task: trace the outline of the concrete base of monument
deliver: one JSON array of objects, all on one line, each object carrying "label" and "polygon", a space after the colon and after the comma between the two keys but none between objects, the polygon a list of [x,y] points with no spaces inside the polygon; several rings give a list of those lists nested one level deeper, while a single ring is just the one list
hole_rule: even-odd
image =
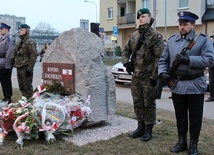
[{"label": "concrete base of monument", "polygon": [[72,137],[63,137],[64,140],[71,142],[78,146],[82,146],[86,144],[91,143],[102,140],[107,140],[115,137],[119,135],[124,133],[128,133],[136,129],[137,125],[137,121],[136,120],[125,117],[118,115],[110,115],[108,121],[104,123],[98,124],[97,125],[92,127],[92,126],[85,128],[80,128],[74,129],[74,136]]}]

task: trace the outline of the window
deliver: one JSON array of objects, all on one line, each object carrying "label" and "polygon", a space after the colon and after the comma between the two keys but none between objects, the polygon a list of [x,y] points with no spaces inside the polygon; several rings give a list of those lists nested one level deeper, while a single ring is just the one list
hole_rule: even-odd
[{"label": "window", "polygon": [[188,7],[188,4],[189,0],[179,0],[179,8],[184,8]]},{"label": "window", "polygon": [[143,8],[148,8],[149,10],[150,6],[150,3],[149,2],[151,1],[147,0],[142,0],[143,7],[142,5]]},{"label": "window", "polygon": [[108,13],[108,19],[113,19],[113,8],[112,7],[107,9]]},{"label": "window", "polygon": [[123,7],[120,8],[121,12],[121,17],[125,16],[125,8]]}]

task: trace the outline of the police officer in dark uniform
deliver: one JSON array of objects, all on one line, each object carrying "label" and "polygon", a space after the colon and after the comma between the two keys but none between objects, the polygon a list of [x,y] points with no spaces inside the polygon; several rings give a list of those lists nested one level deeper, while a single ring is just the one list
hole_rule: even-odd
[{"label": "police officer in dark uniform", "polygon": [[2,101],[7,101],[5,102],[11,103],[12,90],[12,86],[11,75],[12,71],[11,56],[14,47],[14,43],[12,39],[10,38],[9,33],[11,27],[5,23],[0,23],[0,32],[1,36],[0,43],[0,80],[3,92],[4,97]]},{"label": "police officer in dark uniform", "polygon": [[[214,60],[213,55],[214,55],[213,48],[210,38],[206,35],[202,34],[196,34],[194,29],[195,25],[195,22],[199,17],[193,13],[185,11],[182,11],[178,13],[179,31],[181,32],[172,36],[168,41],[165,49],[159,60],[158,67],[158,73],[162,80],[168,82],[172,80],[174,82],[174,86],[170,87],[172,92],[172,98],[176,116],[178,137],[178,141],[174,147],[172,147],[171,152],[176,153],[188,150],[187,144],[187,140],[188,126],[189,128],[190,135],[189,152],[190,155],[198,155],[198,148],[197,146],[201,128],[202,124],[203,113],[204,99],[204,95],[207,89],[206,78],[204,74],[205,69],[213,64]],[[167,72],[173,63],[175,59],[179,65],[171,78]],[[198,38],[195,44],[191,49],[186,51],[184,55],[180,54],[183,49],[194,39]]]},{"label": "police officer in dark uniform", "polygon": [[14,67],[18,68],[17,69],[17,76],[20,92],[21,90],[22,95],[28,99],[33,96],[33,88],[32,84],[33,80],[33,71],[37,56],[37,51],[36,46],[33,40],[29,37],[30,28],[31,27],[26,24],[21,24],[19,28],[20,38],[17,42],[16,44],[13,52],[11,58],[14,63]]}]

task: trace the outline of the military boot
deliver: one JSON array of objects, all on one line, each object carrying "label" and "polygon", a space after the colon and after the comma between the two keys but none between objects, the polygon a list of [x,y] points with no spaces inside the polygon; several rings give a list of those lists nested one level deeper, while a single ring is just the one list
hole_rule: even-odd
[{"label": "military boot", "polygon": [[12,103],[11,98],[12,97],[7,97],[8,101],[8,104]]},{"label": "military boot", "polygon": [[191,137],[189,147],[189,155],[198,155],[199,154],[197,145],[198,141],[198,139],[192,139]]},{"label": "military boot", "polygon": [[152,137],[152,132],[154,124],[147,124],[146,127],[145,132],[143,136],[141,138],[142,141],[149,141]]},{"label": "military boot", "polygon": [[178,141],[174,147],[171,148],[173,149],[169,150],[173,153],[177,153],[182,152],[187,150],[187,141],[186,136],[179,136],[179,137]]},{"label": "military boot", "polygon": [[145,130],[145,122],[141,120],[142,121],[138,121],[138,126],[136,130],[132,132],[128,135],[129,137],[134,138],[140,137],[144,134]]}]

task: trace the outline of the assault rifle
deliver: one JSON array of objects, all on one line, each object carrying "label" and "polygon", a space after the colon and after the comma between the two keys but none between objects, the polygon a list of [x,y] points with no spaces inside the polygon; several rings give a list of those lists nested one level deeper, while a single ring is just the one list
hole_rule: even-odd
[{"label": "assault rifle", "polygon": [[[182,51],[181,50],[180,54],[185,55],[185,54],[187,50],[191,50],[194,45],[199,37],[201,33],[198,34],[194,37],[196,38],[193,38],[190,42],[187,47],[184,47]],[[180,63],[178,61],[174,60],[174,62],[173,62],[171,67],[168,72],[169,76],[172,77],[175,70],[179,67]],[[172,79],[171,81],[170,79],[169,84],[170,89],[171,88],[175,87],[175,85]]]}]

